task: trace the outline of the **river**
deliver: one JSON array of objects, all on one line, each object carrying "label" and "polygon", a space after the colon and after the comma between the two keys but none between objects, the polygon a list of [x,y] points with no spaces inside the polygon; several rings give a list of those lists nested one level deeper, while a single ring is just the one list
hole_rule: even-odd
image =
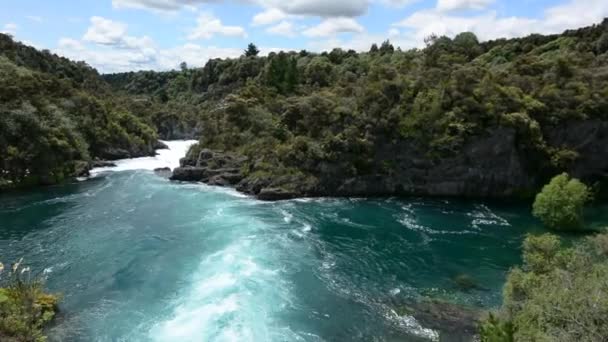
[{"label": "river", "polygon": [[[168,142],[170,148],[157,157],[120,161],[117,167],[95,170],[89,180],[34,190],[14,192],[0,196],[0,261],[7,263],[23,258],[35,270],[45,270],[49,289],[62,293],[61,313],[49,333],[51,341],[400,341],[437,340],[438,333],[398,310],[399,303],[420,298],[437,298],[454,303],[486,309],[498,306],[507,270],[520,262],[520,244],[526,232],[538,230],[527,205],[501,205],[467,201],[428,199],[303,199],[269,203],[239,194],[233,190],[198,184],[177,184],[154,174],[152,168],[176,165],[191,142]],[[476,283],[472,289],[461,289],[453,280],[464,273]]]}]

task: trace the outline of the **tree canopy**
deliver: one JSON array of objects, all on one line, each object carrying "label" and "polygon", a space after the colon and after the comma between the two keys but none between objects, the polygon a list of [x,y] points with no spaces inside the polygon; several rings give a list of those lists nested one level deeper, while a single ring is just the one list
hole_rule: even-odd
[{"label": "tree canopy", "polygon": [[592,197],[590,190],[585,184],[576,179],[571,179],[568,174],[562,173],[552,179],[550,183],[543,188],[541,192],[537,195],[533,207],[533,214],[540,219],[547,227],[557,230],[575,230],[583,228],[583,212],[584,206]]},{"label": "tree canopy", "polygon": [[245,56],[248,57],[254,57],[258,56],[259,52],[260,52],[256,45],[252,43],[250,43],[245,51]]}]

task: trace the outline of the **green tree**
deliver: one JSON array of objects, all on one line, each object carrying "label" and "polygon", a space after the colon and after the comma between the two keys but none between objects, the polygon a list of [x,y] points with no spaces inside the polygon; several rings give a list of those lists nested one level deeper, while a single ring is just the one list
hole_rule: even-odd
[{"label": "green tree", "polygon": [[389,54],[394,52],[394,47],[390,42],[390,40],[385,40],[381,45],[378,51],[382,54]]},{"label": "green tree", "polygon": [[581,242],[570,248],[563,247],[559,238],[550,234],[538,236],[528,236],[524,242],[523,255],[524,265],[510,271],[504,290],[503,306],[497,315],[492,315],[480,325],[480,337],[483,342],[537,341],[546,342],[565,341],[604,342],[608,333],[608,256],[608,234],[601,234]]},{"label": "green tree", "polygon": [[549,228],[557,230],[574,230],[581,229],[583,225],[583,213],[584,205],[593,198],[588,186],[576,179],[571,179],[568,174],[564,173],[553,178],[549,184],[545,186],[537,196],[533,205],[533,214],[538,218]]},{"label": "green tree", "polygon": [[608,31],[607,31],[603,33],[597,41],[596,44],[596,50],[598,54],[602,54],[603,53],[608,52]]},{"label": "green tree", "polygon": [[259,52],[260,52],[256,45],[252,43],[250,43],[245,51],[245,56],[248,57],[254,57],[258,56]]}]

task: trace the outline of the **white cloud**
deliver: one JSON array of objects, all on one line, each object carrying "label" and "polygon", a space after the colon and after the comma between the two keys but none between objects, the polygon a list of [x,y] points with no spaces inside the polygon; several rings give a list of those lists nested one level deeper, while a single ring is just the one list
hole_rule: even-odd
[{"label": "white cloud", "polygon": [[338,17],[340,18],[331,18],[325,19],[318,25],[310,28],[304,31],[304,35],[311,37],[325,37],[335,35],[339,33],[345,33],[349,32],[353,33],[360,33],[364,31],[364,28],[358,22],[351,18]]},{"label": "white cloud", "polygon": [[127,35],[127,25],[123,23],[96,16],[90,19],[91,24],[83,37],[83,41],[101,45],[112,46],[117,48],[139,50],[148,54],[152,54],[155,52],[149,50],[155,50],[155,44],[152,39],[146,36],[140,37],[135,37]]},{"label": "white cloud", "polygon": [[215,34],[229,36],[246,37],[247,35],[245,30],[239,26],[227,26],[223,25],[221,20],[213,15],[210,11],[200,14],[197,20],[197,27],[192,30],[188,37],[189,40],[206,39],[211,39]]},{"label": "white cloud", "polygon": [[471,16],[449,14],[433,9],[416,12],[394,25],[408,30],[416,46],[422,46],[424,38],[432,34],[453,36],[461,32],[468,31],[474,32],[481,40],[491,40],[489,39],[519,37],[534,33],[548,34],[559,33],[565,30],[589,25],[600,22],[604,17],[608,16],[608,1],[602,0],[570,0],[569,2],[551,7],[545,10],[540,19],[514,16],[508,17],[501,17],[494,11],[487,11]]},{"label": "white cloud", "polygon": [[490,4],[494,2],[494,0],[437,0],[437,9],[444,12],[462,10],[481,10],[487,8]]},{"label": "white cloud", "polygon": [[164,70],[171,69],[176,69],[181,62],[184,61],[191,67],[202,67],[209,59],[216,58],[236,58],[243,54],[242,49],[218,47],[212,46],[205,46],[205,47],[195,44],[190,43],[170,49],[161,50],[159,54],[157,67]]},{"label": "white cloud", "polygon": [[411,5],[418,2],[423,1],[421,0],[376,0],[376,1],[381,3],[387,5],[395,7],[403,7]]},{"label": "white cloud", "polygon": [[295,29],[293,23],[288,21],[283,21],[278,24],[274,26],[272,26],[266,29],[266,32],[271,34],[284,36],[289,37],[293,37],[297,35],[294,29]]},{"label": "white cloud", "polygon": [[0,32],[5,34],[14,35],[16,32],[18,28],[18,27],[16,24],[12,23],[8,23],[4,25],[2,30]]},{"label": "white cloud", "polygon": [[570,0],[569,2],[556,6],[550,8],[545,11],[544,25],[548,32],[558,32],[567,29],[572,29],[596,23],[600,23],[605,17],[608,17],[608,1],[604,0]]},{"label": "white cloud", "polygon": [[37,22],[39,23],[43,21],[43,18],[39,16],[29,15],[25,17],[27,19],[32,21]]},{"label": "white cloud", "polygon": [[210,58],[236,58],[242,54],[242,49],[224,48],[212,46],[202,46],[190,43],[172,48],[150,51],[118,49],[108,46],[101,46],[97,45],[93,47],[84,44],[80,41],[68,38],[61,38],[54,52],[75,60],[84,60],[89,64],[104,73],[122,72],[142,70],[164,70],[177,69],[182,61],[193,67],[202,67]]},{"label": "white cloud", "polygon": [[282,0],[258,0],[259,3],[265,7],[278,9],[288,14],[324,17],[356,17],[364,14],[367,10],[369,4],[369,0],[292,0],[288,1]]},{"label": "white cloud", "polygon": [[58,43],[59,49],[64,49],[74,51],[80,51],[85,50],[85,46],[83,45],[81,41],[70,38],[61,38]]},{"label": "white cloud", "polygon": [[127,31],[127,25],[123,23],[114,21],[100,17],[96,16],[90,18],[91,24],[83,38],[86,41],[104,45],[116,45],[121,42]]},{"label": "white cloud", "polygon": [[218,2],[214,0],[112,0],[112,4],[114,8],[127,8],[144,9],[156,11],[175,11],[185,7],[190,8],[200,4]]},{"label": "white cloud", "polygon": [[389,37],[397,37],[399,36],[401,32],[397,29],[396,28],[392,28],[390,29],[389,29],[388,33]]},{"label": "white cloud", "polygon": [[[364,14],[367,10],[370,0],[263,0],[241,0],[241,2],[257,4],[267,9],[277,9],[287,14],[327,17],[355,17]],[[143,9],[164,12],[173,12],[185,8],[196,8],[196,6],[207,3],[216,3],[225,1],[227,0],[112,0],[112,4],[114,8],[128,8]],[[402,2],[412,0],[383,0],[381,1]],[[273,21],[275,22],[283,18]]]},{"label": "white cloud", "polygon": [[259,26],[271,24],[283,20],[288,16],[284,12],[278,9],[274,8],[269,8],[257,14],[253,17],[252,24],[254,26]]}]

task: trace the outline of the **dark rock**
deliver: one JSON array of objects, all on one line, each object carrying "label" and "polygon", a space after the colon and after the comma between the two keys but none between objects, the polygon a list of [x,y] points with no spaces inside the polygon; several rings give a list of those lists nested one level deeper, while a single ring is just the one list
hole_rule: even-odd
[{"label": "dark rock", "polygon": [[181,167],[174,169],[172,174],[170,178],[171,180],[184,181],[196,182],[201,181],[206,178],[206,168],[187,166],[185,167]]},{"label": "dark rock", "polygon": [[271,180],[266,178],[261,178],[257,177],[255,178],[247,178],[242,180],[236,187],[237,191],[252,195],[258,195],[262,189],[268,186],[271,182]]},{"label": "dark rock", "polygon": [[118,148],[108,148],[101,152],[100,157],[107,160],[113,160],[126,159],[134,157],[134,155],[130,152],[124,149]]},{"label": "dark rock", "polygon": [[90,167],[92,168],[111,167],[115,167],[116,165],[116,164],[110,161],[100,160],[95,160],[90,162]]},{"label": "dark rock", "polygon": [[402,316],[413,316],[423,327],[432,329],[439,332],[440,337],[440,341],[444,341],[465,342],[474,341],[476,337],[479,323],[484,314],[483,310],[440,300],[425,299],[420,301],[410,301],[399,306],[397,312]]},{"label": "dark rock", "polygon": [[247,159],[220,152],[207,149],[203,149],[198,152],[196,159],[192,157],[194,152],[190,151],[187,156],[180,161],[182,167],[175,169],[171,178],[172,180],[189,181],[201,181],[211,185],[226,186],[233,186],[242,181],[245,177],[241,170],[243,164]]},{"label": "dark rock", "polygon": [[565,147],[577,153],[578,155],[574,162],[567,166],[567,170],[570,175],[583,180],[590,184],[594,184],[597,182],[600,187],[599,191],[606,193],[608,189],[608,122],[597,120],[587,120],[589,121],[572,122],[558,128],[555,128],[548,132],[546,139],[549,144],[553,146]]},{"label": "dark rock", "polygon": [[297,197],[298,195],[292,192],[279,188],[263,188],[257,195],[258,199],[265,201],[274,201],[290,199]]},{"label": "dark rock", "polygon": [[476,289],[480,289],[479,285],[477,283],[473,277],[467,274],[458,274],[451,279],[454,284],[458,288],[463,291],[470,291]]},{"label": "dark rock", "polygon": [[[181,165],[198,169],[185,171],[177,170],[174,174],[175,179],[204,181],[223,186],[236,185],[237,190],[267,200],[275,200],[303,196],[391,196],[395,195],[448,196],[483,198],[502,198],[531,196],[554,175],[561,172],[551,164],[551,157],[545,149],[530,146],[515,128],[497,127],[470,138],[457,152],[430,155],[426,145],[413,141],[377,141],[374,150],[373,163],[367,173],[353,172],[353,162],[358,156],[345,154],[338,160],[306,163],[301,167],[310,176],[276,175],[272,177],[257,176],[255,171],[261,170],[265,161],[261,158],[252,163],[237,155],[207,149],[197,150],[183,159]],[[574,122],[556,127],[549,127],[543,132],[547,145],[555,149],[565,149],[576,152],[578,156],[565,170],[589,184],[598,183],[608,197],[608,122],[595,120]],[[291,191],[280,190],[287,188]]]},{"label": "dark rock", "polygon": [[84,161],[79,161],[75,163],[74,168],[73,176],[76,177],[87,177],[90,175],[89,170],[90,172],[90,167],[88,162]]},{"label": "dark rock", "polygon": [[169,149],[169,147],[164,143],[158,140],[157,140],[154,145],[154,149],[157,150]]},{"label": "dark rock", "polygon": [[165,178],[170,178],[172,174],[172,172],[171,168],[167,167],[162,167],[164,168],[158,168],[154,169],[155,174]]}]

